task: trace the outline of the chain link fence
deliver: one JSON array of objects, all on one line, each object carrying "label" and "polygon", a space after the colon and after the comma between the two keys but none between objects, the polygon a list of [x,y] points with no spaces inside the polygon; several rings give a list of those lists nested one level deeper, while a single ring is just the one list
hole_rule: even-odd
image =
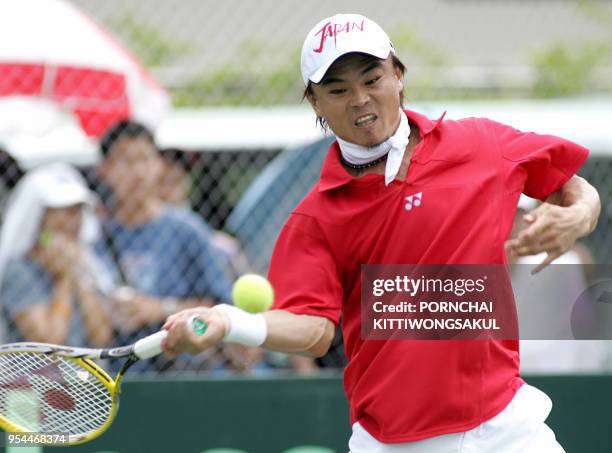
[{"label": "chain link fence", "polygon": [[[48,145],[60,126],[59,120],[47,120],[44,134],[34,131],[32,116],[8,113],[0,118],[19,129],[19,139],[0,123],[0,197],[3,232],[11,211],[6,199],[20,197],[17,212],[30,225],[16,228],[1,253],[20,265],[0,264],[4,285],[0,298],[4,322],[2,340],[77,342],[88,345],[125,343],[159,328],[167,315],[186,306],[227,300],[232,279],[248,270],[266,274],[272,245],[287,214],[315,183],[330,139],[317,132],[298,143],[273,139],[283,133],[282,112],[268,119],[271,132],[259,145],[247,145],[252,137],[244,132],[249,120],[237,123],[229,113],[227,142],[240,138],[245,145],[231,147],[207,140],[206,124],[194,124],[159,141],[157,150],[146,130],[118,131],[109,142],[108,126],[125,112],[119,107],[100,116],[79,116],[57,144]],[[122,42],[166,90],[173,107],[187,113],[205,109],[218,116],[243,108],[253,120],[272,106],[295,106],[301,103],[303,88],[299,71],[299,53],[304,35],[319,19],[337,12],[360,12],[378,21],[391,35],[399,56],[408,68],[406,80],[407,101],[542,98],[582,95],[610,95],[612,88],[612,9],[606,2],[437,0],[429,2],[385,0],[374,3],[362,1],[248,1],[76,0],[70,2],[108,30],[108,40]],[[142,371],[266,372],[290,368],[309,373],[321,366],[342,367],[345,361],[339,336],[329,355],[318,362],[241,348],[224,348],[195,359],[155,360],[142,366]],[[610,262],[612,256],[609,235],[612,219],[611,149],[603,145],[580,173],[599,188],[604,209],[598,229],[586,241],[598,262]],[[32,87],[45,86],[45,72],[24,71],[13,56],[0,63],[0,98],[38,96]],[[40,182],[22,176],[40,164],[60,161],[76,163],[83,181],[63,168]],[[79,92],[100,81],[102,72],[73,74],[61,83]],[[73,201],[43,182],[65,180],[92,191]],[[75,206],[90,206],[99,223],[97,233],[86,241],[81,235],[86,216],[70,210]],[[96,92],[113,99],[117,90],[129,89],[130,80],[118,80]],[[105,139],[112,152],[99,153],[99,143]],[[97,330],[91,319],[107,319]],[[61,113],[72,109],[69,95]],[[86,131],[75,139],[70,138],[78,128]],[[197,137],[185,146],[184,135]],[[14,190],[20,180],[24,190]],[[103,311],[90,308],[99,303]]]},{"label": "chain link fence", "polygon": [[611,90],[612,43],[612,10],[608,2],[592,1],[519,1],[437,0],[429,2],[386,0],[376,2],[341,0],[332,2],[290,0],[282,2],[263,0],[256,3],[238,0],[224,2],[187,0],[175,4],[162,0],[75,0],[76,4],[101,21],[127,44],[172,92],[175,106],[296,104],[303,94],[299,74],[299,56],[303,39],[311,27],[324,17],[340,12],[359,12],[377,21],[390,35],[400,57],[410,70],[406,81],[409,100],[432,99],[533,96],[548,97]]}]

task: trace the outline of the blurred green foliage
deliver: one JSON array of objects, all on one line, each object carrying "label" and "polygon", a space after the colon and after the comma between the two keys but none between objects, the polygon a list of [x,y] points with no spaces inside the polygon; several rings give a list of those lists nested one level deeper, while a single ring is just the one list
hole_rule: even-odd
[{"label": "blurred green foliage", "polygon": [[583,94],[589,87],[594,71],[610,52],[610,47],[604,44],[592,43],[576,46],[560,43],[554,43],[545,49],[533,52],[532,59],[536,75],[532,88],[534,96],[547,98]]},{"label": "blurred green foliage", "polygon": [[576,0],[579,10],[586,15],[592,20],[610,28],[612,32],[612,8],[608,2],[604,2],[600,0]]},{"label": "blurred green foliage", "polygon": [[[587,42],[568,42],[560,41],[554,42],[543,48],[532,50],[530,57],[535,73],[532,89],[533,96],[548,98],[583,94],[591,89],[594,75],[597,69],[603,66],[610,66],[612,54],[612,7],[597,0],[576,0],[577,11],[587,17],[594,23],[598,23],[607,33],[605,37]],[[612,90],[612,82],[602,89]]]},{"label": "blurred green foliage", "polygon": [[[181,79],[170,87],[176,107],[196,106],[230,106],[294,104],[301,100],[303,92],[299,68],[300,47],[250,40],[241,44],[238,51],[228,59],[200,70],[195,75],[182,72]],[[518,96],[555,97],[577,95],[591,90],[594,75],[599,68],[612,65],[612,6],[597,0],[574,0],[577,13],[584,15],[609,33],[607,39],[576,42],[555,41],[527,53],[527,58],[534,75],[532,85]],[[447,54],[422,38],[410,27],[397,27],[389,33],[408,71],[405,82],[407,101],[430,99],[466,99],[486,97],[517,97],[516,89],[500,87],[487,89],[441,88],[436,83],[443,71],[451,67],[453,63]],[[184,64],[185,58],[197,51],[190,44],[164,34],[157,28],[128,12],[123,15],[111,25],[148,67],[157,68]],[[612,82],[604,89],[612,91]],[[417,66],[420,71],[410,71]]]},{"label": "blurred green foliage", "polygon": [[[450,59],[444,52],[418,36],[414,30],[408,27],[397,27],[389,31],[389,35],[400,58],[407,68],[407,73],[405,79],[405,92],[407,101],[427,99],[438,99],[441,95],[448,98],[449,94],[443,95],[440,89],[436,87],[435,83],[439,78],[439,73],[450,65]],[[417,65],[421,70],[416,74],[410,69]]]},{"label": "blurred green foliage", "polygon": [[[251,105],[294,104],[300,100],[302,95],[302,87],[299,69],[299,49],[290,50],[283,48],[271,49],[271,44],[254,41],[250,41],[242,44],[239,51],[232,59],[221,64],[214,68],[205,70],[174,90],[173,95],[176,106],[189,106],[205,104],[209,106],[214,105],[224,105],[228,106]],[[280,62],[274,63],[269,62],[269,55],[275,55]]]},{"label": "blurred green foliage", "polygon": [[169,63],[191,53],[194,49],[187,43],[165,35],[152,25],[147,23],[143,20],[138,18],[132,13],[126,13],[110,24],[113,29],[118,31],[119,35],[125,40],[128,46],[140,59],[146,66],[151,67],[164,65]]}]

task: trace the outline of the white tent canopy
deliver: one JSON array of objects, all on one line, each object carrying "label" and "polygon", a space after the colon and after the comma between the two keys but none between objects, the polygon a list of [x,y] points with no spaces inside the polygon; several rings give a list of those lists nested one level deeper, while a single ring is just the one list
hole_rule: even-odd
[{"label": "white tent canopy", "polygon": [[152,127],[157,126],[169,108],[169,97],[167,93],[123,46],[100,25],[65,0],[2,0],[0,4],[0,96],[24,96],[37,97],[52,101],[63,110],[73,112],[87,135],[99,138],[114,121],[130,116]]}]

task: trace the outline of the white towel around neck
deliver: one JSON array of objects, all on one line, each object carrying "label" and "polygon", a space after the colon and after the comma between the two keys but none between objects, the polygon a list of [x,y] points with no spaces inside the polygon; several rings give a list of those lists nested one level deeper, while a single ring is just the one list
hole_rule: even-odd
[{"label": "white towel around neck", "polygon": [[406,148],[409,142],[410,128],[406,114],[400,108],[400,123],[395,133],[389,138],[380,144],[372,147],[367,147],[349,142],[337,137],[337,139],[343,159],[354,165],[365,165],[387,155],[387,159],[385,169],[385,184],[388,185],[396,178],[400,168]]}]

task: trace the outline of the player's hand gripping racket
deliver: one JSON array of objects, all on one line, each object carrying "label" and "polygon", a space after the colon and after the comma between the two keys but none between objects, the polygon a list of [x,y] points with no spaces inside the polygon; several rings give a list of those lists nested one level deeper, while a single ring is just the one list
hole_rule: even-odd
[{"label": "player's hand gripping racket", "polygon": [[[132,345],[109,349],[96,349],[76,348],[51,344],[26,342],[0,345],[0,428],[10,432],[59,433],[68,434],[68,444],[78,444],[95,438],[108,429],[118,410],[120,387],[125,372],[138,360],[151,358],[161,353],[161,344],[168,332],[163,330],[137,341]],[[122,358],[128,358],[114,380],[98,365],[91,359]],[[201,318],[193,316],[187,321],[195,333],[203,335],[207,326]]]}]

